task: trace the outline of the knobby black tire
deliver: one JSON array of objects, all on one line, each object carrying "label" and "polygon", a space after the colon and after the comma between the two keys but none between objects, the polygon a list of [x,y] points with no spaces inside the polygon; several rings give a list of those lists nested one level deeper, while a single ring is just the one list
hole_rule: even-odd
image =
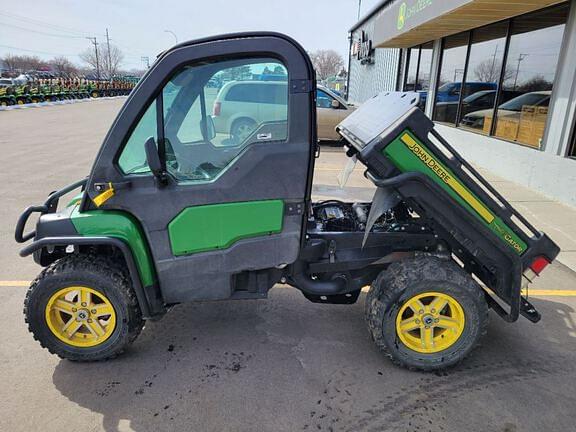
[{"label": "knobby black tire", "polygon": [[[72,361],[97,361],[111,359],[121,354],[139,335],[144,325],[136,297],[129,277],[125,268],[110,257],[84,254],[76,254],[63,257],[44,269],[32,283],[27,292],[24,304],[24,315],[30,331],[38,342],[51,353]],[[111,302],[116,312],[116,328],[109,338],[99,345],[91,347],[74,347],[63,342],[53,334],[46,323],[45,310],[48,300],[57,290],[69,286],[88,286],[103,293]]]},{"label": "knobby black tire", "polygon": [[[381,272],[371,286],[366,298],[365,315],[369,332],[377,347],[397,365],[412,370],[430,371],[444,369],[458,364],[478,345],[480,340],[487,330],[488,320],[488,308],[482,288],[475,282],[473,278],[451,260],[429,256],[411,259],[391,264],[385,271]],[[463,307],[466,319],[463,333],[455,344],[444,351],[430,354],[416,352],[403,345],[396,332],[396,316],[406,300],[420,293],[429,291],[443,292],[455,298]]]}]

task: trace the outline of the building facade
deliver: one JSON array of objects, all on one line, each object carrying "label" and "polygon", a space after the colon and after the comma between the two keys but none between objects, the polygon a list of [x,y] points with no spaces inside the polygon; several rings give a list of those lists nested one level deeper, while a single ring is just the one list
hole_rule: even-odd
[{"label": "building facade", "polygon": [[421,108],[436,122],[438,130],[470,161],[508,179],[524,185],[572,206],[576,205],[576,1],[536,0],[529,2],[518,0],[506,0],[496,3],[483,0],[390,0],[382,2],[351,29],[349,69],[348,98],[361,103],[382,91],[418,91],[421,96]]}]

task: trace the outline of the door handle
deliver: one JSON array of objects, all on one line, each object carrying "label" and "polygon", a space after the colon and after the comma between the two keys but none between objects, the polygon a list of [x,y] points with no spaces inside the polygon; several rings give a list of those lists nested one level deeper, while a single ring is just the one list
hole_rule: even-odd
[{"label": "door handle", "polygon": [[126,189],[130,188],[132,183],[128,181],[123,182],[94,183],[94,188],[96,192],[100,192],[92,200],[97,207],[99,207],[115,195],[116,190]]}]

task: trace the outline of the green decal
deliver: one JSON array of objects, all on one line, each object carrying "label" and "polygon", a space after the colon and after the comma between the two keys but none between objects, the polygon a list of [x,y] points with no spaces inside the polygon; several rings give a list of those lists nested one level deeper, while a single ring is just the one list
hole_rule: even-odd
[{"label": "green decal", "polygon": [[400,30],[404,27],[406,18],[406,14],[407,6],[405,2],[400,5],[397,23],[397,27],[399,31]]},{"label": "green decal", "polygon": [[455,176],[453,172],[437,159],[410,131],[406,130],[383,150],[383,154],[388,158],[403,172],[421,172],[429,177],[438,184],[454,199],[494,232],[497,236],[503,240],[520,255],[526,250],[527,244],[521,239],[498,217],[492,213],[486,205]]},{"label": "green decal", "polygon": [[80,213],[76,207],[72,212],[71,216],[71,220],[79,234],[85,236],[105,236],[117,238],[125,242],[130,248],[139,271],[142,285],[146,286],[153,285],[155,276],[153,261],[144,235],[137,220],[129,214],[119,211],[104,211],[100,210],[88,211]]},{"label": "green decal", "polygon": [[282,200],[268,200],[207,205],[186,208],[171,221],[168,227],[170,241],[173,254],[177,256],[200,252],[227,248],[236,242],[242,239],[282,232],[283,213],[284,205]]}]

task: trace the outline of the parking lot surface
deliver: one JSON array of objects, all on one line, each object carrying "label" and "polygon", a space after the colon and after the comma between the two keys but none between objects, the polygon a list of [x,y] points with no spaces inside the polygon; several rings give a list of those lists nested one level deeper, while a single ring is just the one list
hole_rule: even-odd
[{"label": "parking lot surface", "polygon": [[[364,293],[355,306],[310,304],[297,290],[280,285],[271,291],[267,300],[210,302],[178,305],[159,322],[149,322],[132,348],[118,359],[101,363],[83,364],[61,360],[41,348],[28,332],[21,312],[27,284],[40,270],[31,259],[19,259],[13,236],[14,221],[26,206],[42,202],[49,192],[86,176],[103,137],[124,100],[118,99],[0,113],[1,130],[0,217],[0,431],[253,431],[511,431],[576,431],[576,296],[576,273],[560,263],[554,263],[535,284],[533,302],[544,317],[536,326],[523,319],[508,325],[492,313],[488,334],[478,349],[462,365],[443,373],[415,373],[394,367],[373,345],[365,328],[363,314]],[[346,160],[339,148],[325,147],[317,164],[314,193],[316,199],[370,200],[373,190],[357,168],[344,191],[337,188],[336,176]]]}]

